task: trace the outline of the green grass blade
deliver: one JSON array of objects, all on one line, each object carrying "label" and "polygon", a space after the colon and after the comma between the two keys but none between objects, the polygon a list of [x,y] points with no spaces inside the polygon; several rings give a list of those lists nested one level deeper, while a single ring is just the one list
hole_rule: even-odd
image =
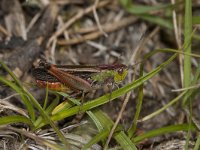
[{"label": "green grass blade", "polygon": [[[131,141],[127,140],[129,139],[123,131],[116,132],[114,135],[114,137],[119,143],[121,146],[124,145],[124,147],[128,145],[126,144],[130,142],[130,145],[134,143],[138,143],[143,141],[144,140],[149,138],[154,137],[161,135],[168,134],[166,133],[171,133],[179,131],[187,131],[189,127],[189,125],[187,124],[182,124],[178,125],[173,125],[157,129],[142,134],[137,136],[137,137],[132,138]],[[107,117],[105,117],[105,114],[100,111],[96,111],[98,112],[94,112],[94,113],[100,121],[102,125],[103,126],[107,126],[105,125],[109,122],[112,123],[112,120]],[[195,125],[192,125],[191,127],[192,131],[195,131],[196,129]],[[118,139],[117,140],[118,136],[123,136]],[[125,139],[124,141],[121,139]],[[117,135],[120,134],[122,135]],[[128,147],[124,148],[125,149]],[[102,118],[104,119],[101,119]]]},{"label": "green grass blade", "polygon": [[200,24],[200,16],[193,16],[192,19],[192,24],[195,25],[196,25]]},{"label": "green grass blade", "polygon": [[142,14],[147,13],[158,10],[162,10],[167,8],[171,8],[172,6],[172,4],[163,4],[155,6],[149,6],[137,5],[133,4],[132,0],[119,0],[119,1],[124,8],[130,13],[135,14]]},{"label": "green grass blade", "polygon": [[[137,137],[131,139],[134,143],[138,143],[144,140],[149,138],[154,137],[161,135],[168,134],[166,133],[171,133],[179,131],[188,131],[189,125],[187,124],[182,124],[178,125],[173,125],[157,129],[142,134],[137,136]],[[196,130],[196,128],[193,124],[191,128],[193,131]]]},{"label": "green grass blade", "polygon": [[199,150],[200,146],[200,135],[199,133],[197,140],[195,144],[194,150]]},{"label": "green grass blade", "polygon": [[[60,98],[57,94],[56,97],[53,101],[47,108],[46,110],[45,110],[47,114],[51,114],[54,109],[59,103],[59,98]],[[41,128],[40,127],[43,121],[43,117],[41,116],[40,115],[34,123],[35,127],[35,129]]]},{"label": "green grass blade", "polygon": [[[193,99],[193,97],[200,92],[197,91],[200,89],[196,88],[193,88],[195,89],[190,89],[188,93],[186,93],[188,94],[184,96],[183,100],[183,104],[187,104],[188,103],[188,99],[191,98],[192,101]],[[196,70],[194,78],[191,83],[191,86],[193,86],[197,84],[200,77],[200,64],[198,64],[198,68]]]},{"label": "green grass blade", "polygon": [[3,125],[15,123],[23,123],[27,124],[31,126],[33,126],[33,124],[29,118],[22,116],[17,115],[13,116],[9,116],[1,117],[0,120],[0,125]]},{"label": "green grass blade", "polygon": [[[130,128],[129,128],[127,132],[128,132],[129,139],[130,138],[131,138],[135,132],[136,130],[138,118],[139,118],[142,107],[143,97],[144,96],[143,93],[143,84],[141,84],[138,90],[139,90],[137,102],[135,115],[132,123]],[[144,67],[144,63],[142,63],[140,67],[140,75],[139,75],[140,77],[143,76]]]},{"label": "green grass blade", "polygon": [[20,96],[28,111],[28,113],[32,121],[36,120],[35,119],[35,112],[33,107],[29,99],[28,98],[28,97],[24,91],[18,86],[13,82],[10,81],[1,76],[0,77],[0,82],[1,82],[10,87],[15,91],[17,92],[15,93],[19,93]]},{"label": "green grass blade", "polygon": [[74,104],[78,105],[82,105],[81,104],[80,100],[75,99],[71,97],[66,93],[62,92],[56,92],[60,95],[61,95],[66,98]]},{"label": "green grass blade", "polygon": [[[103,119],[104,120],[107,120],[107,117],[106,119],[104,118],[101,118],[101,120],[100,120],[96,117],[97,113],[94,114],[92,111],[87,111],[87,113],[94,123],[99,131],[101,131],[105,129],[110,129],[112,125],[112,123],[108,122],[106,127],[104,126],[102,126],[101,121]],[[97,111],[96,109],[95,112]]]},{"label": "green grass blade", "polygon": [[[136,150],[136,147],[130,139],[124,132],[122,128],[121,129],[119,125],[116,129],[115,134],[113,135],[115,140],[119,143],[122,149],[127,150]],[[106,134],[107,132],[105,131],[110,131],[110,130],[114,123],[113,122],[106,114],[99,110],[97,110],[93,112],[96,118],[100,123],[101,125],[104,129],[102,132],[106,132],[104,134]],[[102,140],[104,140],[103,137],[105,136],[102,136]],[[108,132],[107,136],[109,135],[109,132]]]},{"label": "green grass blade", "polygon": [[199,43],[200,39],[200,36],[197,34],[193,34],[192,38],[195,40],[197,40]]},{"label": "green grass blade", "polygon": [[158,49],[154,51],[161,52],[171,52],[180,54],[194,57],[199,58],[200,58],[200,55],[198,54],[191,53],[183,52],[179,50],[178,50],[167,48],[163,49]]},{"label": "green grass blade", "polygon": [[51,114],[53,115],[62,111],[66,109],[68,109],[72,107],[73,105],[67,101],[65,101],[61,103],[54,108]]},{"label": "green grass blade", "polygon": [[46,109],[48,101],[48,95],[49,91],[48,88],[48,84],[47,84],[45,96],[44,104],[43,105],[43,109]]},{"label": "green grass blade", "polygon": [[[191,43],[192,27],[192,2],[186,0],[185,3],[185,13],[184,30],[184,45],[188,45],[185,47],[184,48],[184,52],[189,53],[191,53]],[[184,87],[188,87],[190,85],[191,81],[191,56],[185,55],[184,58]]]},{"label": "green grass blade", "polygon": [[[191,49],[192,35],[192,1],[188,0],[186,0],[185,3],[185,9],[184,26],[184,45],[189,45],[185,47],[184,48],[184,52],[189,53],[191,53]],[[185,55],[184,58],[184,87],[189,87],[191,83],[191,56],[189,56]],[[190,136],[192,119],[192,108],[191,97],[189,97],[189,108],[190,112],[189,117],[189,126],[187,136],[185,147],[187,149],[188,149]],[[184,107],[185,104],[185,103],[186,102],[182,101]],[[187,43],[189,44],[186,44]]]},{"label": "green grass blade", "polygon": [[97,143],[103,139],[104,139],[108,136],[109,132],[109,130],[104,130],[102,131],[95,136],[85,145],[84,146],[82,150],[87,150],[93,145]]},{"label": "green grass blade", "polygon": [[122,148],[122,149],[127,150],[137,150],[136,146],[134,144],[126,134],[122,131],[118,133],[114,136],[114,137],[117,142],[119,143]]},{"label": "green grass blade", "polygon": [[171,19],[170,20],[168,19],[164,19],[161,17],[154,15],[150,15],[150,12],[155,11],[162,10],[171,9],[177,5],[176,3],[175,5],[169,4],[163,4],[155,6],[148,6],[138,5],[134,5],[131,0],[120,0],[121,5],[125,8],[125,10],[132,14],[137,15],[141,18],[150,22],[155,23],[161,26],[171,29],[173,29],[173,25]]},{"label": "green grass blade", "polygon": [[[27,89],[23,87],[17,79],[16,77],[4,63],[0,61],[0,65],[7,71],[16,82],[17,84],[23,92],[25,96],[26,94],[27,96],[34,106],[39,110],[41,115],[42,115],[44,122],[45,122],[51,125],[51,126],[55,131],[59,137],[62,142],[63,142],[66,147],[66,148],[70,146],[69,145],[61,131],[57,128],[53,121],[51,120],[49,116],[45,111],[40,105],[37,100],[33,97],[31,93],[29,93]],[[34,117],[33,119],[35,120]]]},{"label": "green grass blade", "polygon": [[173,25],[171,20],[169,19],[164,19],[158,16],[156,16],[147,14],[145,15],[140,15],[141,18],[152,23],[154,23],[158,25],[169,29],[173,29]]},{"label": "green grass blade", "polygon": [[45,112],[45,111],[40,105],[34,97],[27,91],[26,91],[28,95],[30,98],[30,99],[37,109],[40,111],[41,115],[46,123],[50,124],[50,125],[54,130],[57,134],[62,142],[63,142],[67,149],[68,147],[69,149],[69,145],[61,131],[57,127],[54,123],[49,116],[50,115]]},{"label": "green grass blade", "polygon": [[171,101],[163,107],[149,115],[140,120],[141,121],[145,121],[153,117],[154,117],[162,112],[168,108],[175,103],[181,98],[189,91],[187,90],[183,92]]},{"label": "green grass blade", "polygon": [[100,141],[105,142],[106,137],[109,135],[110,131],[111,128],[113,124],[112,120],[108,118],[108,116],[98,109],[97,109],[92,112],[93,111],[87,111],[87,113],[92,120],[96,126],[99,132],[96,136],[91,139],[84,147],[84,149],[86,149],[90,147],[94,144]]},{"label": "green grass blade", "polygon": [[80,106],[76,106],[58,113],[52,116],[52,118],[54,121],[63,119],[70,116],[77,114],[80,111],[86,111],[96,107],[102,105],[123,95],[139,86],[143,83],[148,80],[154,76],[170,63],[177,55],[178,54],[175,54],[168,59],[168,60],[163,63],[158,67],[152,71],[148,73],[144,76],[125,86],[119,89],[112,92],[111,98],[110,99],[110,94],[105,94],[105,95],[98,98],[94,100],[88,102],[84,104],[83,104],[80,109]]}]

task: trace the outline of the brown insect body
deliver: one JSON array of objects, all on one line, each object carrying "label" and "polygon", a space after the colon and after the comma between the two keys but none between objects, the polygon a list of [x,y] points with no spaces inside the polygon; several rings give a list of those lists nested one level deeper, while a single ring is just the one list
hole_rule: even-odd
[{"label": "brown insect body", "polygon": [[49,82],[40,80],[36,80],[36,82],[37,86],[41,88],[44,88],[49,87],[47,88],[51,90],[62,91],[66,91],[67,89],[68,88],[64,87],[62,83],[58,82]]},{"label": "brown insect body", "polygon": [[76,76],[70,74],[62,71],[58,69],[52,65],[51,65],[49,70],[48,71],[48,72],[56,77],[65,85],[70,88],[76,91],[80,91],[87,92],[92,90],[91,84],[90,84],[85,80]]},{"label": "brown insect body", "polygon": [[[81,65],[53,65],[46,62],[40,62],[39,66],[35,68],[32,70],[32,74],[35,78],[36,79],[36,83],[39,87],[43,88],[48,86],[49,89],[60,91],[64,89],[64,91],[69,92],[69,91],[80,92],[88,92],[99,87],[108,82],[115,82],[114,77],[121,76],[126,69],[127,71],[127,66],[123,65],[124,64],[103,65],[90,66],[90,65],[83,66]],[[119,81],[121,80],[120,78]]]}]

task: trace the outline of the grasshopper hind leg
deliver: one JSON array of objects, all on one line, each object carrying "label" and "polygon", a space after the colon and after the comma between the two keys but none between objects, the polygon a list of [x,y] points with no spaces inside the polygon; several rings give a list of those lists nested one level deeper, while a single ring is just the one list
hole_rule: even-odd
[{"label": "grasshopper hind leg", "polygon": [[109,102],[111,102],[112,94],[113,90],[115,86],[119,89],[119,88],[118,84],[117,84],[112,83],[108,85],[109,93]]},{"label": "grasshopper hind leg", "polygon": [[111,102],[112,95],[113,87],[114,89],[114,84],[112,83],[108,85],[109,93],[109,102]]},{"label": "grasshopper hind leg", "polygon": [[78,113],[82,113],[81,112],[83,105],[84,101],[85,93],[86,92],[82,91],[80,102],[79,111]]},{"label": "grasshopper hind leg", "polygon": [[[80,123],[80,122],[83,117],[85,113],[86,112],[82,112],[82,109],[84,101],[85,92],[80,92],[82,93],[81,96],[79,108],[78,112],[75,117],[72,121],[72,124]],[[79,94],[80,94],[80,93],[79,92]]]}]

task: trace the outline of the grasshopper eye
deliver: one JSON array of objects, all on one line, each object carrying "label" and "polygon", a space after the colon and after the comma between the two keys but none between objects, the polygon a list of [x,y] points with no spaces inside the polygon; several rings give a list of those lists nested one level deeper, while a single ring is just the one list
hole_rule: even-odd
[{"label": "grasshopper eye", "polygon": [[39,62],[39,66],[44,66],[44,65],[46,62],[47,61],[41,60]]},{"label": "grasshopper eye", "polygon": [[50,64],[43,60],[42,59],[39,63],[39,67],[41,68],[48,69],[50,68]]},{"label": "grasshopper eye", "polygon": [[122,75],[124,71],[124,69],[123,68],[119,68],[117,71],[119,75]]}]

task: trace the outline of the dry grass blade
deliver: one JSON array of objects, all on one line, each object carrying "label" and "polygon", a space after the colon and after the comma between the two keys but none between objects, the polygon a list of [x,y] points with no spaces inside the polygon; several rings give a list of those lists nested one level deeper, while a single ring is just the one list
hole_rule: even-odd
[{"label": "dry grass blade", "polygon": [[[147,44],[147,43],[159,30],[159,28],[155,28],[146,38],[142,38],[140,41],[140,42],[133,53],[132,52],[132,56],[130,58],[129,63],[130,65],[132,61],[135,60],[137,61],[137,57],[138,59],[140,54],[141,54],[141,50],[142,50],[145,44]],[[106,150],[110,141],[117,126],[119,122],[122,117],[124,111],[131,95],[131,92],[128,92],[123,103],[117,118],[111,130],[108,138],[105,145],[104,146],[104,150]],[[133,80],[135,79],[135,75],[133,75]]]},{"label": "dry grass blade", "polygon": [[[94,6],[91,6],[85,9],[86,10],[81,10],[73,17],[64,24],[63,27],[62,27],[53,34],[49,40],[47,46],[49,47],[52,41],[60,35],[70,26],[76,21],[85,15],[93,11]],[[96,7],[97,8],[103,7],[111,2],[109,1],[101,1],[101,3],[100,1]]]},{"label": "dry grass blade", "polygon": [[107,36],[106,32],[104,32],[100,23],[99,19],[96,9],[97,5],[98,7],[99,0],[95,0],[95,3],[93,9],[94,18],[95,18],[97,25],[99,29],[102,33],[103,35],[107,37],[108,35]]},{"label": "dry grass blade", "polygon": [[111,130],[105,145],[104,146],[104,150],[107,150],[108,145],[114,133],[116,128],[119,123],[119,122],[121,119],[124,111],[128,102],[131,95],[131,92],[128,92],[126,96],[122,106],[119,113],[117,118]]},{"label": "dry grass blade", "polygon": [[[2,131],[6,131],[6,133],[13,133],[17,134],[18,133],[23,135],[33,140],[37,143],[36,146],[47,147],[51,148],[55,150],[60,150],[64,148],[60,146],[56,143],[56,141],[46,139],[39,136],[29,131],[22,129],[15,128],[13,127],[9,127],[1,126],[0,129],[1,133]],[[24,147],[31,146],[31,143],[29,146],[29,144],[25,144],[27,145],[24,145]],[[22,146],[23,148],[23,145]]]},{"label": "dry grass blade", "polygon": [[1,25],[0,26],[0,32],[7,36],[11,36],[7,30]]},{"label": "dry grass blade", "polygon": [[[137,17],[133,16],[131,16],[127,17],[122,19],[123,20],[117,21],[103,25],[102,26],[103,31],[107,33],[113,32],[129,25],[135,23],[133,22],[137,21]],[[70,39],[66,41],[67,40],[58,40],[57,44],[58,43],[60,45],[71,45],[80,43],[88,40],[92,40],[97,38],[103,35],[104,34],[100,31],[95,31],[79,38]]]},{"label": "dry grass blade", "polygon": [[[137,146],[149,149],[158,149],[166,140],[165,133],[171,139],[184,137],[179,141],[183,141],[189,126],[186,122],[186,116],[190,115],[191,130],[195,138],[190,140],[196,139],[195,150],[199,150],[200,138],[197,134],[200,127],[199,118],[198,96],[200,69],[197,62],[200,57],[197,51],[199,47],[198,42],[200,38],[198,31],[191,33],[190,28],[199,25],[199,11],[196,6],[197,0],[188,5],[190,1],[179,1],[171,0],[167,2],[162,2],[158,0],[149,1],[111,0],[95,0],[91,1],[77,0],[72,1],[68,0],[0,0],[0,14],[1,18],[0,33],[0,81],[0,124],[5,125],[0,127],[1,136],[0,149],[14,149],[17,143],[17,149],[54,149],[58,150],[65,149],[122,149],[137,149]],[[67,89],[63,94],[46,89],[40,89],[35,86],[23,87],[21,82],[32,82],[31,71],[41,57],[56,65],[59,69],[67,72],[55,78],[56,84],[50,81],[55,75],[49,76],[51,69],[46,66],[39,66],[46,72],[42,75],[41,82],[56,88],[57,85],[70,86],[70,94]],[[186,73],[193,75],[191,84],[182,88],[181,83],[183,76],[183,56],[191,56],[191,70]],[[79,99],[76,89],[96,86],[100,89],[85,94],[85,100],[80,108]],[[183,100],[182,106],[185,106],[190,98],[191,110],[183,111],[177,103]],[[74,115],[87,111],[84,117],[75,122]],[[121,77],[121,71],[126,77],[119,85],[115,79]],[[127,69],[118,69],[118,64],[125,64]],[[183,52],[189,45],[194,52]],[[118,86],[112,88],[111,85],[116,82]],[[183,19],[184,14],[189,14],[187,19]],[[189,31],[183,34],[183,27]],[[6,78],[6,74],[10,74],[11,78]],[[70,83],[72,76],[76,78]],[[25,27],[25,20],[28,24]],[[179,62],[174,60],[178,59],[179,54]],[[15,95],[20,95],[11,99]],[[156,137],[156,140],[150,139]],[[191,12],[196,15],[192,16]],[[185,39],[184,44],[181,42]],[[60,72],[54,69],[59,74]]]},{"label": "dry grass blade", "polygon": [[3,99],[0,99],[0,108],[3,109],[9,109],[18,113],[28,118],[28,116],[27,111],[14,105],[8,101],[9,99],[15,96],[21,95],[18,93],[11,95]]}]

